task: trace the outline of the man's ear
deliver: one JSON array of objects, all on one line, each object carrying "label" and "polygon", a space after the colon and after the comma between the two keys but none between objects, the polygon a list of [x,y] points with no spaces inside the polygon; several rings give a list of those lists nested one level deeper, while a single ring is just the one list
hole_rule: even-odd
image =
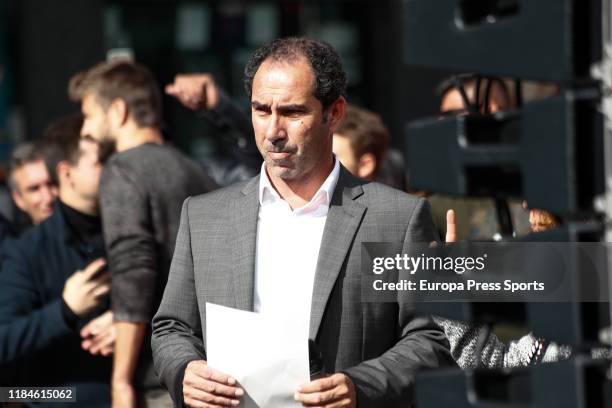
[{"label": "man's ear", "polygon": [[107,111],[108,117],[112,125],[116,127],[121,127],[127,122],[128,118],[128,111],[126,102],[122,99],[118,98],[113,100]]},{"label": "man's ear", "polygon": [[372,180],[377,166],[377,161],[375,156],[371,153],[365,153],[359,158],[358,165],[358,176],[364,179]]},{"label": "man's ear", "polygon": [[56,166],[56,172],[58,181],[60,185],[68,183],[70,178],[71,167],[67,161],[60,161]]},{"label": "man's ear", "polygon": [[344,118],[346,109],[346,99],[341,95],[327,110],[327,119],[329,124],[330,130],[335,134],[339,126]]},{"label": "man's ear", "polygon": [[16,189],[12,189],[14,190],[11,190],[11,195],[13,200],[19,209],[25,212],[26,212],[26,204],[21,195]]}]

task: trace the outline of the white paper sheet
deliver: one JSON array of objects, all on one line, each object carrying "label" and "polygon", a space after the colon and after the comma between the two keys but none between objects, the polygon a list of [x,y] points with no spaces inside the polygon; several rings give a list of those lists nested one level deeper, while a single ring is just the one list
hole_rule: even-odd
[{"label": "white paper sheet", "polygon": [[209,365],[235,378],[244,389],[246,395],[242,398],[240,407],[249,408],[302,407],[292,398],[298,386],[309,381],[308,331],[309,322],[273,315],[262,315],[208,303],[206,303],[206,333],[207,343],[206,352]]}]

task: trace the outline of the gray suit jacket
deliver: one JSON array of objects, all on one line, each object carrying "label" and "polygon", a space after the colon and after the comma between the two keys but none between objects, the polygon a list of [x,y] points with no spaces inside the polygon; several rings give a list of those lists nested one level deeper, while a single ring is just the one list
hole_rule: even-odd
[{"label": "gray suit jacket", "polygon": [[[328,372],[345,372],[356,385],[359,407],[405,407],[412,404],[414,377],[416,370],[454,364],[443,331],[429,319],[415,316],[411,306],[405,303],[365,303],[361,301],[361,242],[430,242],[436,237],[427,202],[377,183],[369,183],[353,176],[342,167],[341,174],[333,196],[324,230],[315,277],[311,310],[310,335],[318,343]],[[153,355],[156,369],[177,404],[182,405],[182,380],[186,366],[191,360],[206,359],[205,303],[210,302],[245,310],[253,310],[254,276],[258,211],[258,177],[249,181],[186,200],[183,206],[180,228],[167,286],[159,309],[153,320]]]}]

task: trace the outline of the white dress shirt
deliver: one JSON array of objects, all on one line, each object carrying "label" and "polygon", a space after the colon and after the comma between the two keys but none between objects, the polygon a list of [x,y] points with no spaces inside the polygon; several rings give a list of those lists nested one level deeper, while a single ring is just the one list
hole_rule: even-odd
[{"label": "white dress shirt", "polygon": [[254,288],[254,312],[281,315],[293,319],[302,318],[309,322],[315,272],[322,238],[331,199],[339,177],[340,169],[339,162],[336,158],[333,170],[309,202],[302,207],[292,210],[289,204],[283,200],[272,186],[263,164],[261,171],[259,187],[259,198],[260,206],[258,218]]}]

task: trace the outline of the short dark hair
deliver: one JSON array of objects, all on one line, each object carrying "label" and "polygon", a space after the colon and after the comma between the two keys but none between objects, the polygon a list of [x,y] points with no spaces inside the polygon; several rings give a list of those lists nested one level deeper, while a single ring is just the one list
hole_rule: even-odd
[{"label": "short dark hair", "polygon": [[244,69],[244,84],[247,95],[251,99],[253,79],[261,64],[268,59],[290,63],[300,58],[306,58],[312,68],[315,79],[315,96],[322,104],[325,110],[341,96],[346,96],[346,90],[347,78],[342,66],[341,58],[330,45],[322,41],[301,37],[289,37],[275,40],[257,49],[251,56]]},{"label": "short dark hair", "polygon": [[48,125],[43,134],[40,144],[39,150],[40,150],[51,179],[53,183],[58,184],[59,182],[56,169],[59,162],[66,161],[72,164],[76,164],[80,158],[82,153],[79,145],[81,137],[80,132],[83,122],[83,118],[81,114],[72,114],[60,118]]},{"label": "short dark hair", "polygon": [[43,159],[39,148],[35,143],[27,142],[19,145],[13,150],[9,158],[8,171],[8,186],[13,191],[18,191],[18,187],[14,178],[14,172],[23,166]]},{"label": "short dark hair", "polygon": [[[469,88],[476,88],[478,81],[482,82],[479,92],[480,103],[485,104],[489,102],[485,100],[488,86],[490,92],[498,91],[504,100],[505,105],[510,106],[512,101],[508,87],[505,81],[499,77],[486,77],[471,73],[464,73],[449,76],[443,79],[435,88],[435,93],[438,97],[441,103],[444,97],[451,91],[455,90],[460,91],[461,86],[466,93]],[[476,101],[467,101],[472,105]]]},{"label": "short dark hair", "polygon": [[105,111],[115,99],[121,99],[126,103],[129,113],[139,127],[160,127],[162,123],[162,102],[160,90],[154,77],[147,68],[139,64],[127,61],[120,61],[109,63],[101,63],[85,71],[77,73],[71,78],[68,89],[69,96],[73,101],[80,102],[87,93],[94,92],[97,101]]},{"label": "short dark hair", "polygon": [[371,111],[348,103],[346,110],[345,116],[343,120],[340,124],[335,134],[347,138],[354,153],[356,159],[367,153],[373,154],[377,164],[374,173],[375,176],[387,152],[389,143],[389,133],[380,116]]},{"label": "short dark hair", "polygon": [[43,159],[43,158],[38,147],[35,143],[27,142],[19,144],[13,151],[9,159],[8,170],[8,186],[13,191],[18,191],[19,187],[15,181],[14,172],[27,164],[34,163]]}]

